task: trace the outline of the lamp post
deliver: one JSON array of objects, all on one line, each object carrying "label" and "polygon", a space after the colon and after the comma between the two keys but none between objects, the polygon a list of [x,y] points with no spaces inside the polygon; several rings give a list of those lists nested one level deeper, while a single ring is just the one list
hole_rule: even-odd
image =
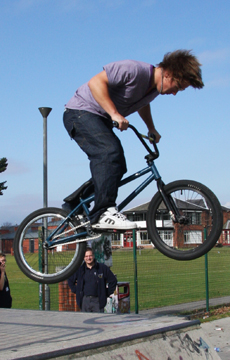
[{"label": "lamp post", "polygon": [[[47,176],[47,118],[50,113],[52,109],[53,108],[45,107],[40,107],[39,110],[40,112],[43,117],[43,208],[47,207],[48,203],[48,188],[47,183],[48,185]],[[43,288],[42,284],[41,283],[40,286],[39,293],[39,297],[43,297],[43,301],[42,302],[46,305],[42,307],[46,309],[44,310],[50,310],[50,291],[49,287],[46,283]],[[48,274],[48,254],[46,249],[42,249],[42,263],[44,263],[44,272]],[[47,234],[48,227],[47,220],[48,219],[44,219],[44,221],[43,225],[45,234]],[[41,303],[41,298],[40,299],[39,303]],[[43,296],[44,293],[44,298]]]},{"label": "lamp post", "polygon": [[47,186],[47,118],[52,109],[53,108],[45,107],[40,107],[39,110],[40,112],[43,117],[43,207],[47,207],[48,202],[48,198],[47,193],[48,195]]}]

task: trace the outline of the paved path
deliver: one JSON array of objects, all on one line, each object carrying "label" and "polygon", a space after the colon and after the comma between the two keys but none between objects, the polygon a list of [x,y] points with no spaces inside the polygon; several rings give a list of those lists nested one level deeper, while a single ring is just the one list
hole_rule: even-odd
[{"label": "paved path", "polygon": [[[187,312],[192,312],[193,310],[206,309],[206,305],[207,305],[205,300],[200,300],[202,301],[196,301],[188,303],[181,304],[163,307],[150,309],[141,311],[142,316],[143,315],[148,314],[149,317],[152,313],[155,317],[155,315],[169,314],[178,315]],[[214,298],[209,300],[208,305],[209,308],[226,304],[230,304],[230,296],[225,296],[227,297]]]}]

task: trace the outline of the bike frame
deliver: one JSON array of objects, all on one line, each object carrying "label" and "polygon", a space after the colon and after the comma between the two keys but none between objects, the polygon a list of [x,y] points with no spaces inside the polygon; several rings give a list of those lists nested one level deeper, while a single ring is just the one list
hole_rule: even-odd
[{"label": "bike frame", "polygon": [[[146,179],[131,193],[118,205],[118,210],[120,211],[144,190],[154,179],[157,183],[158,190],[159,190],[164,201],[166,206],[170,211],[173,220],[175,221],[180,215],[174,203],[164,192],[163,186],[164,184],[158,171],[155,165],[154,160],[159,157],[159,152],[155,142],[153,144],[155,152],[152,151],[143,139],[144,135],[142,135],[131,125],[128,126],[134,131],[137,136],[149,153],[145,158],[147,162],[148,166],[141,170],[127,177],[121,181],[119,187],[127,184],[149,173],[151,173],[149,177]],[[86,241],[79,238],[90,236],[86,229],[77,233],[73,235],[68,236],[63,239],[51,239],[63,233],[64,234],[70,220],[75,216],[80,215],[84,212],[88,218],[88,216],[90,211],[88,206],[94,199],[94,194],[84,199],[80,198],[79,204],[75,207],[53,232],[49,235],[45,242],[45,247],[50,248],[54,247],[58,245],[63,245],[67,243],[76,242],[77,239],[81,239],[78,241]],[[84,227],[84,223],[79,227],[80,230]]]},{"label": "bike frame", "polygon": [[[66,223],[67,228],[69,220],[70,220],[77,215],[81,214],[83,209],[86,215],[89,216],[89,210],[88,206],[94,199],[94,194],[84,199],[80,198],[79,204],[76,206],[60,224],[56,229],[56,230],[51,233],[46,240],[46,247],[51,247],[67,243],[72,242],[79,238],[88,236],[88,231],[82,231],[76,234],[68,236],[63,239],[52,240],[52,237],[59,235],[65,231],[65,227],[62,226]],[[130,194],[118,205],[118,210],[120,211],[128,204],[146,188],[151,182],[155,180],[157,181],[161,179],[157,169],[154,163],[152,164],[128,177],[122,180],[121,181],[119,187],[123,186],[151,172],[153,173],[144,181]]]}]

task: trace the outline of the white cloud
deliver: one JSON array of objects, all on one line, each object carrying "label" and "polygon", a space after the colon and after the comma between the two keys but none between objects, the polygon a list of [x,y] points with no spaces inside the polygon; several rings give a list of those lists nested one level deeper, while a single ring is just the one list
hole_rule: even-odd
[{"label": "white cloud", "polygon": [[191,39],[188,42],[188,48],[192,50],[194,49],[192,48],[198,47],[202,47],[202,49],[205,45],[206,40],[207,41],[205,37],[199,37]]},{"label": "white cloud", "polygon": [[[83,0],[85,1],[79,0],[59,0],[58,3],[59,8],[63,10],[64,12],[75,11],[83,11],[89,13],[97,10],[102,7],[103,8],[118,8],[122,6],[125,2],[125,0],[119,0],[113,1],[115,0],[100,0],[94,1],[96,0]],[[154,1],[152,0],[147,0],[150,1]]]},{"label": "white cloud", "polygon": [[217,64],[222,63],[228,61],[230,57],[230,50],[229,48],[225,48],[223,49],[216,50],[214,51],[210,51],[208,50],[204,52],[199,55],[199,59],[203,65],[204,64],[212,63],[214,64],[219,63]]},{"label": "white cloud", "polygon": [[24,12],[32,8],[37,7],[42,5],[42,2],[44,5],[47,0],[14,0],[10,2],[9,1],[5,4],[5,8],[6,10],[17,14],[19,11],[19,13]]},{"label": "white cloud", "polygon": [[28,166],[24,163],[10,158],[7,158],[8,164],[6,171],[5,170],[4,174],[11,175],[22,174],[30,172],[30,170]]},{"label": "white cloud", "polygon": [[205,87],[220,88],[224,88],[229,87],[230,81],[229,77],[224,77],[226,78],[221,77],[219,78],[217,78],[210,81],[205,82]]},{"label": "white cloud", "polygon": [[[0,226],[6,222],[9,222],[13,224],[20,224],[23,219],[32,212],[42,207],[42,196],[30,194],[23,194],[12,197],[8,197],[7,205],[5,203],[4,207],[0,207]],[[6,192],[3,196],[7,196]]]}]

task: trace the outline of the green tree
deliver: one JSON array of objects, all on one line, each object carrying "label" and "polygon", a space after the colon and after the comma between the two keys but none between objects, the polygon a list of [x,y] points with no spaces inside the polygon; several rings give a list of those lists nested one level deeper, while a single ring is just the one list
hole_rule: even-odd
[{"label": "green tree", "polygon": [[[7,160],[6,158],[1,158],[0,161],[0,173],[4,172],[6,169],[8,165]],[[8,188],[6,187],[8,186],[5,186],[6,181],[4,182],[0,182],[0,195],[3,195],[2,191]]]}]

